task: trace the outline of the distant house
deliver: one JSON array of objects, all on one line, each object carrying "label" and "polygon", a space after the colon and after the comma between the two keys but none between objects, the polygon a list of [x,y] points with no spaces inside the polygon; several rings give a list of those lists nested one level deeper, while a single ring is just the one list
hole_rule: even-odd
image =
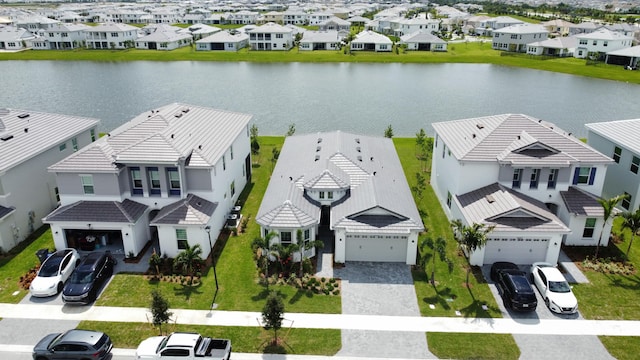
[{"label": "distant house", "polygon": [[139,37],[135,42],[135,47],[138,49],[153,50],[172,50],[190,45],[192,41],[192,34],[177,32],[181,29],[172,27],[167,28],[165,27],[160,27],[146,36]]},{"label": "distant house", "polygon": [[334,17],[336,16],[331,13],[327,12],[314,12],[308,15],[309,22],[309,25],[319,25],[325,22]]},{"label": "distant house", "polygon": [[[262,237],[275,232],[272,243],[301,245],[311,240],[323,240],[326,244],[325,249],[333,249],[334,261],[341,264],[350,261],[394,262],[415,264],[418,235],[424,228],[392,141],[390,139],[351,134],[337,131],[333,132],[291,136],[286,138],[256,217],[256,222],[260,225]],[[305,256],[313,258],[316,254],[313,248],[306,251]],[[300,255],[294,253],[294,261],[300,261]]]},{"label": "distant house", "polygon": [[574,24],[565,20],[559,19],[555,19],[540,23],[550,32],[548,33],[558,36],[566,36],[570,33],[570,29]]},{"label": "distant house", "polygon": [[419,31],[426,33],[438,32],[440,27],[441,19],[431,19],[424,17],[415,17],[417,18],[407,19],[402,18],[397,20],[391,25],[394,30],[394,35],[400,37],[404,35],[413,34]]},{"label": "distant house", "polygon": [[239,32],[220,31],[204,38],[196,41],[196,50],[199,51],[217,50],[226,51],[236,51],[245,47],[248,45],[249,35]]},{"label": "distant house", "polygon": [[632,47],[633,37],[625,35],[622,33],[609,30],[605,28],[601,28],[593,32],[583,34],[579,34],[575,36],[578,40],[578,45],[574,54],[574,57],[579,58],[586,58],[591,55],[598,56],[606,54],[608,52]]},{"label": "distant house", "polygon": [[188,246],[200,245],[206,258],[220,231],[226,226],[227,218],[251,175],[249,136],[250,115],[176,103],[141,114],[95,142],[49,167],[49,171],[55,175],[59,190],[61,206],[46,216],[44,222],[50,224],[56,248],[77,247],[88,237],[99,239],[103,243],[115,245],[121,254],[137,256],[149,242],[157,239],[161,254],[173,257]]},{"label": "distant house", "polygon": [[432,34],[427,30],[421,30],[410,34],[404,35],[400,37],[400,44],[406,45],[406,50],[433,51],[447,51],[447,42],[443,40]]},{"label": "distant house", "polygon": [[299,48],[301,51],[316,50],[335,50],[339,49],[340,38],[336,30],[329,31],[306,31],[300,41]]},{"label": "distant house", "polygon": [[275,11],[271,11],[261,15],[256,21],[257,26],[258,25],[262,25],[271,22],[279,24],[283,24],[283,16],[284,16],[282,12]]},{"label": "distant house", "polygon": [[36,40],[36,36],[35,36],[29,31],[22,28],[18,28],[11,26],[7,26],[9,27],[0,28],[0,50],[22,50],[31,47],[32,41]]},{"label": "distant house", "polygon": [[345,36],[349,34],[351,25],[349,21],[338,18],[334,16],[327,20],[318,24],[320,31],[327,31],[334,30],[342,34]]},{"label": "distant house", "polygon": [[623,200],[619,206],[628,211],[636,211],[640,206],[640,140],[640,119],[625,120],[595,123],[586,124],[588,144],[597,150],[613,158],[614,163],[608,166],[602,193],[603,197],[608,198],[622,194],[628,195],[627,199]]},{"label": "distant house", "polygon": [[367,51],[384,52],[388,52],[392,51],[393,43],[387,36],[371,31],[365,30],[365,31],[358,33],[355,37],[351,42],[350,47],[351,51]]},{"label": "distant house", "polygon": [[[612,224],[604,222],[603,210],[597,200],[602,193],[607,168],[614,161],[551,123],[520,114],[499,115],[434,123],[435,134],[432,167],[432,186],[449,220],[460,219],[464,225],[480,224],[496,227],[489,235],[489,240],[485,246],[471,254],[471,263],[475,265],[490,264],[497,261],[509,261],[518,264],[530,264],[537,261],[557,262],[561,244],[579,246],[593,246],[597,244],[600,232],[609,233]],[[608,236],[603,236],[602,245],[608,245]]]},{"label": "distant house", "polygon": [[38,31],[40,37],[33,42],[33,50],[69,50],[84,47],[85,39],[85,32],[93,28],[83,24],[71,24],[59,23],[48,27],[46,30],[42,29]]},{"label": "distant house", "polygon": [[178,30],[179,33],[183,33],[190,34],[193,40],[195,41],[206,37],[217,32],[221,31],[221,28],[204,24],[198,23],[199,24],[194,24],[185,29]]},{"label": "distant house", "polygon": [[307,25],[309,22],[309,14],[301,10],[300,10],[290,8],[283,12],[283,24],[298,25]]},{"label": "distant house", "polygon": [[107,24],[101,24],[86,31],[86,47],[89,49],[125,49],[135,46],[135,41],[138,36],[138,28],[130,25],[117,23],[111,23]]},{"label": "distant house", "polygon": [[578,39],[572,36],[562,37],[551,38],[541,41],[534,42],[527,44],[527,53],[533,55],[539,55],[563,57],[573,56],[573,55],[578,43]]},{"label": "distant house", "polygon": [[534,42],[545,40],[548,38],[548,31],[543,26],[536,24],[520,24],[499,29],[493,31],[493,36],[492,49],[497,50],[522,53],[527,52],[527,44]]},{"label": "distant house", "polygon": [[465,25],[469,26],[469,34],[476,35],[491,35],[491,29],[489,23],[488,23],[492,18],[488,16],[484,15],[475,15],[477,16],[472,16],[465,20]]},{"label": "distant house", "polygon": [[486,23],[493,31],[517,25],[521,25],[526,24],[522,21],[508,16],[499,16],[487,20]]},{"label": "distant house", "polygon": [[283,51],[290,50],[293,45],[293,40],[292,29],[285,26],[273,23],[267,23],[267,24],[253,28],[247,32],[249,35],[249,43],[252,50],[270,50]]},{"label": "distant house", "polygon": [[258,12],[243,10],[238,12],[226,13],[224,16],[226,24],[246,25],[251,24],[255,24],[260,14]]},{"label": "distant house", "polygon": [[603,25],[592,22],[581,22],[583,23],[569,25],[569,35],[574,35],[585,34],[593,32],[602,27],[602,26]]},{"label": "distant house", "polygon": [[47,167],[59,161],[97,139],[98,119],[63,115],[16,109],[0,109],[0,247],[4,252],[11,249],[43,224],[41,219],[58,205],[58,189],[54,176],[46,171]]}]

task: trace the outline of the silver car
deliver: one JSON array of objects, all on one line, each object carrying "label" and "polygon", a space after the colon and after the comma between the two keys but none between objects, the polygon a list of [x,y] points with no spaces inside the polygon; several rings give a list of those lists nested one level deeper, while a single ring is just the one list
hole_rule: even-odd
[{"label": "silver car", "polygon": [[76,360],[91,359],[102,360],[108,358],[113,346],[110,337],[104,333],[95,331],[75,329],[71,329],[64,333],[59,333],[49,334],[39,341],[34,348],[32,356],[34,360]]}]

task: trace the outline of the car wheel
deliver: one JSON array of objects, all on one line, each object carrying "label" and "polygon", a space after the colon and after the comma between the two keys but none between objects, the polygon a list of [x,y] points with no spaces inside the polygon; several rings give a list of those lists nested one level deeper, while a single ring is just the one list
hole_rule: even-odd
[{"label": "car wheel", "polygon": [[57,290],[58,295],[61,291],[62,293],[63,287],[63,283],[61,282],[59,284],[58,282]]}]

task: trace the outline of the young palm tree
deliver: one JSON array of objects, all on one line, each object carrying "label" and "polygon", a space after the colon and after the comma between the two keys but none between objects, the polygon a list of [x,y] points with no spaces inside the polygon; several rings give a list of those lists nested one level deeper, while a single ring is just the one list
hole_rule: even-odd
[{"label": "young palm tree", "polygon": [[[468,256],[470,257],[471,253],[485,246],[488,239],[487,236],[495,227],[495,225],[487,226],[483,224],[474,223],[470,226],[466,226],[459,220],[455,220],[451,222],[451,224],[455,231],[456,239],[462,247],[466,248],[468,252]],[[467,269],[466,281],[466,285],[469,286],[469,278],[471,267],[470,265]]]},{"label": "young palm tree", "polygon": [[267,288],[268,290],[268,275],[269,257],[272,253],[272,249],[271,240],[278,234],[274,231],[267,233],[265,237],[259,237],[254,239],[252,243],[252,248],[256,255],[256,259],[259,261],[258,266],[263,268]]},{"label": "young palm tree", "polygon": [[309,250],[313,248],[321,248],[325,245],[323,241],[319,240],[304,242],[302,230],[298,229],[296,234],[299,246],[300,256],[299,277],[302,278],[303,276],[303,263],[306,258],[304,255],[305,251]]},{"label": "young palm tree", "polygon": [[626,252],[625,259],[628,259],[628,255],[630,251],[635,235],[637,235],[640,230],[640,208],[633,212],[626,212],[621,215],[623,217],[622,228],[625,229],[629,229],[631,232],[631,238]]},{"label": "young palm tree", "polygon": [[597,243],[595,255],[595,259],[598,259],[602,236],[603,236],[604,228],[609,220],[611,219],[616,205],[628,196],[624,194],[623,194],[607,199],[599,199],[597,200],[603,208],[604,212],[603,216],[604,222],[602,229],[601,229],[599,238]]},{"label": "young palm tree", "polygon": [[194,268],[198,266],[202,261],[201,254],[202,256],[202,250],[200,244],[195,245],[189,248],[189,246],[177,255],[174,261],[174,267],[182,267],[183,271],[187,273],[191,282],[193,278],[193,274]]}]

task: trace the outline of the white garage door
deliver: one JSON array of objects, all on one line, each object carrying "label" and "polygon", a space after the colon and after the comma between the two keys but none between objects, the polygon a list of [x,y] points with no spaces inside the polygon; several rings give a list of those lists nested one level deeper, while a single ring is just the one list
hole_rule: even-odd
[{"label": "white garage door", "polygon": [[406,262],[407,252],[407,236],[373,235],[346,235],[346,252],[345,256],[347,261],[362,261],[385,262]]},{"label": "white garage door", "polygon": [[505,238],[503,239],[489,239],[486,244],[485,249],[484,264],[492,264],[497,261],[506,261],[521,265],[530,264],[537,261],[545,261],[546,257],[549,239],[540,238]]}]

